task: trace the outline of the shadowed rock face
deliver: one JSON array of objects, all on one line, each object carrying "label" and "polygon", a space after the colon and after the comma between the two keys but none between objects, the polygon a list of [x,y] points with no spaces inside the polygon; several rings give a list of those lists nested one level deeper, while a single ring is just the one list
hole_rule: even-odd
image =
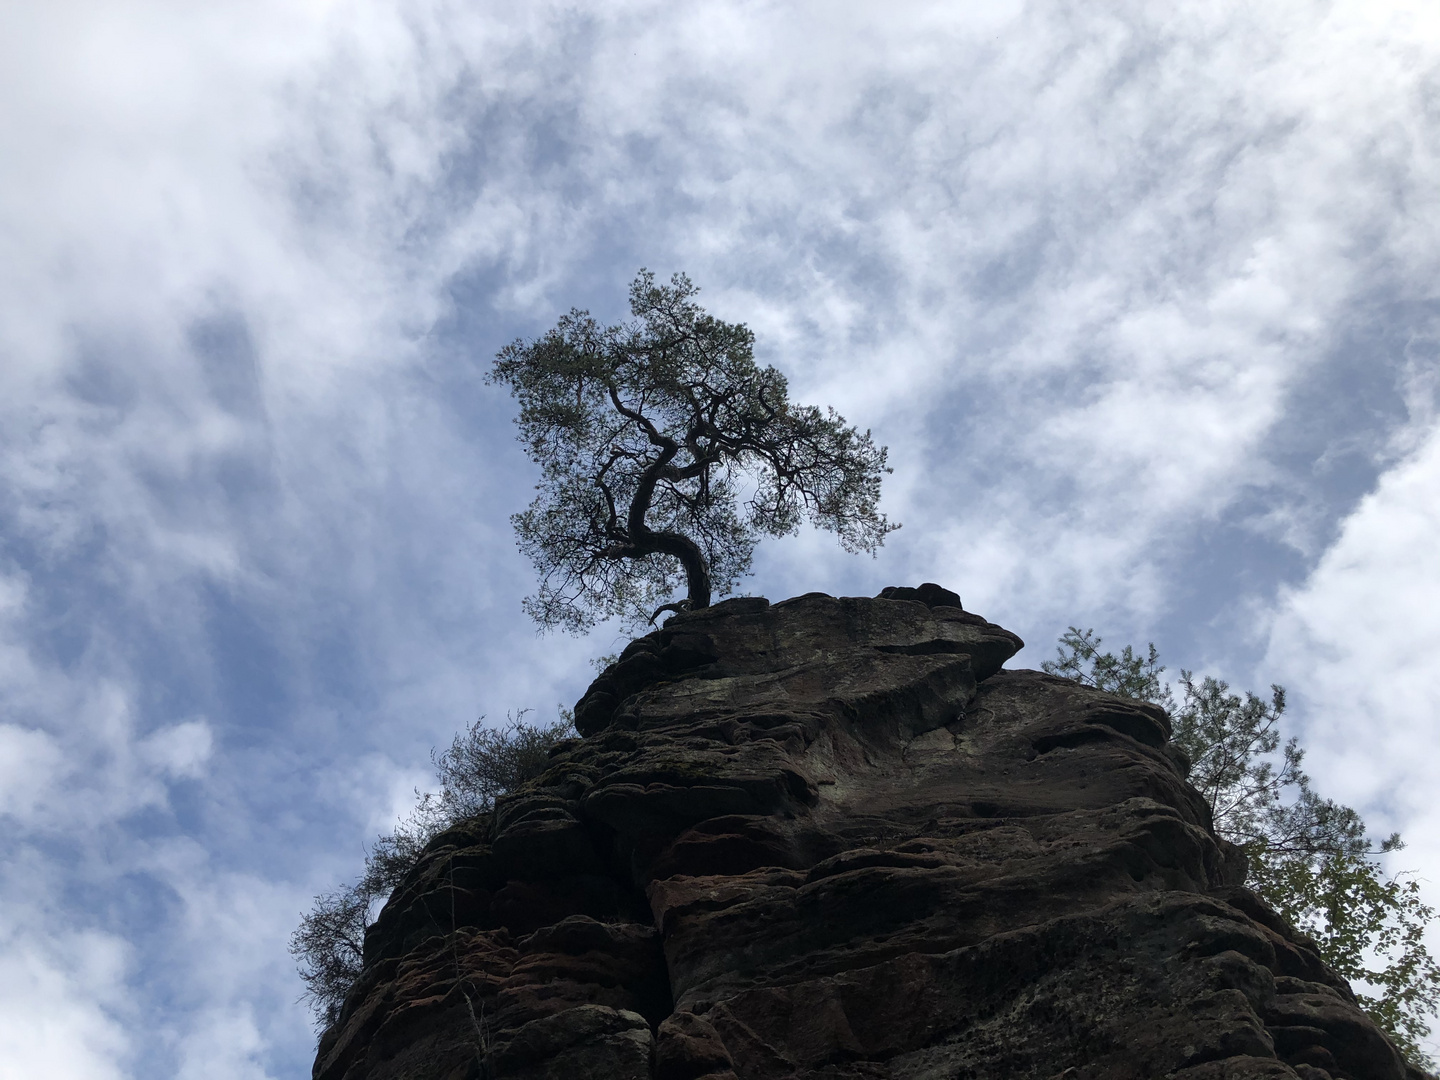
[{"label": "shadowed rock face", "polygon": [[962,610],[956,595],[931,584],[866,599],[809,595],[775,605],[743,598],[672,618],[663,629],[631,644],[576,705],[581,738],[559,748],[546,775],[502,799],[492,815],[437,837],[366,936],[366,971],[318,1049],[317,1080],[478,1080],[483,1077],[756,1080],[785,1077],[1004,1078],[1402,1078],[1413,1073],[1308,945],[1242,886],[1243,856],[1212,833],[1206,805],[1186,783],[1164,711],[1032,671],[1001,670],[1022,643],[1013,634]]}]

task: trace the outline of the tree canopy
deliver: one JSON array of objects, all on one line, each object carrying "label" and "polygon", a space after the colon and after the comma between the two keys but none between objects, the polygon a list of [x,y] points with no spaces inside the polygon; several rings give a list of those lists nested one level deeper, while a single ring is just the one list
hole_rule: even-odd
[{"label": "tree canopy", "polygon": [[[746,326],[714,318],[693,301],[698,289],[681,273],[664,286],[643,269],[630,287],[631,323],[604,327],[585,311],[573,310],[534,342],[518,340],[499,352],[490,379],[509,386],[519,403],[519,438],[543,472],[534,502],[513,518],[521,550],[534,562],[542,583],[525,608],[542,626],[581,630],[610,615],[641,623],[668,607],[704,608],[748,574],[759,538],[795,533],[804,520],[835,533],[846,550],[873,553],[895,527],[877,509],[887,452],[833,411],[790,403],[785,376],[753,359],[754,335]],[[666,604],[684,584],[685,600]]]},{"label": "tree canopy", "polygon": [[1181,700],[1177,703],[1152,643],[1144,656],[1128,646],[1119,654],[1098,651],[1102,642],[1092,631],[1070,627],[1060,640],[1057,659],[1041,663],[1046,672],[1076,679],[1098,689],[1160,704],[1173,716],[1174,742],[1190,758],[1189,780],[1209,804],[1216,833],[1243,848],[1249,863],[1247,885],[1314,942],[1323,960],[1345,979],[1358,982],[1357,998],[1371,1016],[1415,1064],[1434,1069],[1434,1062],[1421,1046],[1440,1007],[1440,969],[1423,941],[1436,913],[1421,898],[1418,881],[1404,874],[1386,876],[1377,856],[1403,848],[1399,833],[1374,843],[1357,811],[1320,796],[1302,767],[1304,752],[1295,738],[1282,741],[1279,724],[1286,705],[1284,689],[1272,685],[1269,700],[1247,691],[1243,699],[1223,681],[1181,670]]}]

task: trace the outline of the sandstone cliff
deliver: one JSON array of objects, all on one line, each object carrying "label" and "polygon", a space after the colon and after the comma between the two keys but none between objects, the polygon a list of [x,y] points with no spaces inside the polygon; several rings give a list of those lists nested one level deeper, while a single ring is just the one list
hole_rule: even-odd
[{"label": "sandstone cliff", "polygon": [[1243,857],[1214,835],[1160,710],[1033,671],[1002,671],[1020,639],[962,608],[955,594],[926,585],[864,599],[808,595],[778,604],[743,598],[672,618],[663,630],[636,641],[594,683],[575,711],[582,738],[561,746],[544,776],[501,800],[492,815],[438,836],[366,936],[366,970],[319,1047],[316,1080],[478,1080],[489,1077],[756,1080],[782,1077],[1403,1079],[1408,1067],[1307,944],[1243,887]]}]

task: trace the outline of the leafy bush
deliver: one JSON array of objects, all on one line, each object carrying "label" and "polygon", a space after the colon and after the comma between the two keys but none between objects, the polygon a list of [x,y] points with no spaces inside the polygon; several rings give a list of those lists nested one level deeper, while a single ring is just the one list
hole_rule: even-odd
[{"label": "leafy bush", "polygon": [[430,840],[444,830],[491,811],[498,796],[541,774],[548,765],[550,751],[561,741],[576,734],[571,718],[563,712],[560,720],[546,726],[525,723],[523,710],[500,728],[484,727],[484,716],[455,737],[450,747],[438,754],[431,752],[440,791],[417,793],[417,807],[390,833],[379,837],[366,856],[364,873],[356,883],[316,897],[313,908],[302,919],[290,942],[318,1028],[324,1029],[338,1019],[345,997],[362,971],[364,933],[378,905],[403,881]]},{"label": "leafy bush", "polygon": [[1380,990],[1379,995],[1356,991],[1362,1006],[1412,1061],[1432,1070],[1435,1062],[1419,1047],[1440,1007],[1440,970],[1422,940],[1436,913],[1422,901],[1418,883],[1405,874],[1386,877],[1376,856],[1403,848],[1398,832],[1375,844],[1357,811],[1317,795],[1302,767],[1304,752],[1294,737],[1282,742],[1279,722],[1287,704],[1284,689],[1272,685],[1269,701],[1248,691],[1242,700],[1225,682],[1209,676],[1197,682],[1190,671],[1181,671],[1179,707],[1152,643],[1143,657],[1128,646],[1119,654],[1100,652],[1101,638],[1071,626],[1059,641],[1057,660],[1042,662],[1042,669],[1108,692],[1157,703],[1171,712],[1175,741],[1191,760],[1190,781],[1208,802],[1217,834],[1243,848],[1250,862],[1248,884],[1295,927],[1312,938],[1325,962],[1344,978]]}]

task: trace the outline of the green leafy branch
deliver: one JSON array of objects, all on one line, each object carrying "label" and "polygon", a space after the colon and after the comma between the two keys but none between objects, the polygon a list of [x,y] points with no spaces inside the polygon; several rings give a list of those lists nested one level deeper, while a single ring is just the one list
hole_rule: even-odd
[{"label": "green leafy branch", "polygon": [[1284,688],[1273,685],[1268,699],[1253,693],[1233,694],[1226,682],[1208,676],[1200,680],[1182,669],[1178,705],[1152,642],[1144,655],[1127,646],[1118,654],[1099,650],[1103,641],[1090,629],[1069,628],[1059,641],[1056,659],[1042,663],[1043,670],[1105,691],[1162,705],[1173,717],[1173,741],[1190,759],[1189,781],[1207,801],[1217,835],[1243,848],[1249,860],[1248,885],[1316,945],[1323,960],[1342,977],[1363,985],[1357,996],[1365,1010],[1412,1062],[1433,1070],[1436,1063],[1420,1047],[1440,1009],[1440,970],[1423,941],[1436,912],[1422,900],[1419,882],[1405,872],[1387,877],[1378,856],[1404,847],[1398,832],[1374,843],[1357,811],[1318,795],[1303,768],[1304,751],[1295,737],[1282,738],[1281,719],[1287,706]]}]

